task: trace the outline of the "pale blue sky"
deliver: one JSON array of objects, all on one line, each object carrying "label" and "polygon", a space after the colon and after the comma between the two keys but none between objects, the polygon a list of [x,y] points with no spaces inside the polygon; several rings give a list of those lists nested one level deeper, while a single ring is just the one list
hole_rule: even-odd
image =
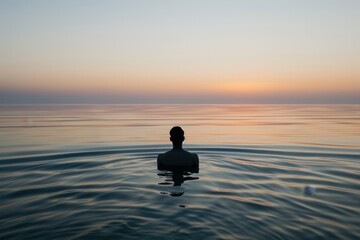
[{"label": "pale blue sky", "polygon": [[[0,98],[2,102],[12,102],[11,98],[23,99],[20,96],[45,95],[41,101],[53,102],[50,93],[68,100],[70,95],[84,102],[97,102],[95,95],[107,102],[141,102],[141,98],[149,102],[187,102],[190,98],[195,102],[220,102],[224,98],[228,102],[242,102],[242,97],[247,96],[255,101],[282,102],[292,101],[292,96],[296,95],[299,102],[324,95],[320,102],[359,102],[360,80],[360,1],[333,0],[285,1],[252,0],[246,1],[195,1],[135,1],[30,1],[0,1],[0,91],[11,92],[10,96]],[[117,95],[126,95],[126,101]]]}]

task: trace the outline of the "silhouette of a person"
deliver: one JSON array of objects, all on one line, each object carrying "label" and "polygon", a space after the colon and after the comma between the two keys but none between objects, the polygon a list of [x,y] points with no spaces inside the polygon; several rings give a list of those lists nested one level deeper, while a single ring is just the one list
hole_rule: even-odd
[{"label": "silhouette of a person", "polygon": [[[171,171],[175,173],[189,172],[198,173],[199,171],[199,159],[197,154],[188,152],[182,148],[182,144],[185,139],[184,132],[181,127],[175,125],[170,131],[170,139],[173,145],[173,149],[162,154],[158,155],[157,164],[158,170],[162,170]],[[183,179],[179,178],[180,182]]]}]

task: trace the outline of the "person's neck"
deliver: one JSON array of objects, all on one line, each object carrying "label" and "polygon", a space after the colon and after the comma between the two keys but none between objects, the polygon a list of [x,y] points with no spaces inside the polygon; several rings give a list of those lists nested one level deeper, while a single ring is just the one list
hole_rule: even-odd
[{"label": "person's neck", "polygon": [[181,150],[182,148],[182,144],[180,145],[173,145],[173,149],[176,150]]}]

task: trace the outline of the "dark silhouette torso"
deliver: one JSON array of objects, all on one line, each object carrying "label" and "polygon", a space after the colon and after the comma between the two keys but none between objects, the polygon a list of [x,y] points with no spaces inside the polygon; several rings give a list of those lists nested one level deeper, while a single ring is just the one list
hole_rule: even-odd
[{"label": "dark silhouette torso", "polygon": [[199,171],[199,160],[197,154],[191,153],[181,148],[179,149],[175,148],[165,153],[159,155],[157,159],[158,169],[159,170],[164,170],[176,172],[191,172],[198,173]]}]

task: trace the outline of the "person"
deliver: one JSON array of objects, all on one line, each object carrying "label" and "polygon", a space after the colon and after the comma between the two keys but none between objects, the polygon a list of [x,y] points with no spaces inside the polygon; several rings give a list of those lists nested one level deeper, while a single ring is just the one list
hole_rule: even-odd
[{"label": "person", "polygon": [[175,173],[190,172],[195,173],[199,173],[199,159],[197,154],[188,152],[182,148],[182,144],[185,139],[184,132],[181,127],[175,125],[170,131],[170,140],[173,145],[173,149],[162,154],[158,154],[157,163],[158,170],[162,170],[171,171]]}]

